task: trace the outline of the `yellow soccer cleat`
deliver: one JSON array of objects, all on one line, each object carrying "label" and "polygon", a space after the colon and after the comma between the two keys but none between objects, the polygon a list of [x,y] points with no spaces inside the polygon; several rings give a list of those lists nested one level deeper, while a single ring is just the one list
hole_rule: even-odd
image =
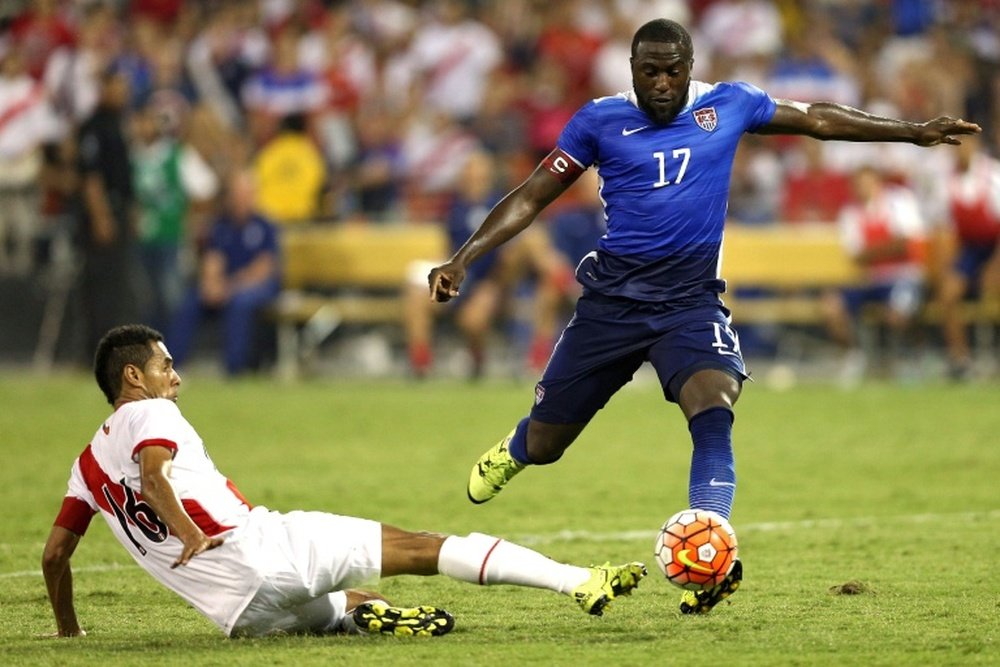
[{"label": "yellow soccer cleat", "polygon": [[685,614],[706,613],[710,612],[713,607],[736,591],[739,587],[743,577],[743,568],[740,560],[735,560],[731,570],[722,582],[711,588],[699,591],[686,591],[682,596],[680,604],[680,611]]},{"label": "yellow soccer cleat", "polygon": [[513,429],[507,436],[481,456],[471,471],[467,492],[470,501],[476,504],[482,504],[496,496],[513,477],[526,467],[512,458],[508,450],[508,445],[514,434]]},{"label": "yellow soccer cleat", "polygon": [[355,624],[361,632],[400,636],[439,636],[450,632],[454,627],[454,618],[447,611],[430,606],[421,606],[410,608],[393,607],[379,602],[367,602],[358,605],[352,613]]},{"label": "yellow soccer cleat", "polygon": [[634,562],[612,567],[608,562],[602,566],[590,567],[591,576],[588,580],[576,588],[572,594],[576,601],[585,612],[592,615],[601,616],[611,601],[622,595],[629,595],[638,585],[639,581],[647,575],[646,567],[642,563]]}]

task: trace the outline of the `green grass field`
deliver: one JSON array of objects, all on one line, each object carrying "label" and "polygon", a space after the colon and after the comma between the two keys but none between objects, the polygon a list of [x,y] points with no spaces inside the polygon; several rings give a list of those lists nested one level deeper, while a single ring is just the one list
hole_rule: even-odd
[{"label": "green grass field", "polygon": [[[307,665],[318,664],[565,665],[921,665],[996,664],[1000,659],[1000,486],[1000,389],[997,385],[900,387],[874,383],[849,394],[825,386],[804,386],[785,393],[749,384],[738,409],[736,443],[740,484],[733,518],[748,576],[738,594],[707,616],[685,617],[677,611],[679,592],[660,577],[651,557],[652,540],[662,520],[685,505],[690,442],[678,409],[664,403],[655,385],[629,386],[612,401],[557,466],[527,470],[497,500],[477,508],[465,499],[465,479],[476,456],[507,432],[530,404],[531,384],[506,383],[317,381],[287,386],[261,379],[231,384],[208,378],[186,378],[180,406],[203,437],[216,463],[254,503],[277,509],[319,509],[361,515],[406,527],[460,533],[487,532],[532,546],[555,558],[581,564],[642,559],[652,572],[634,596],[618,601],[604,618],[585,617],[570,600],[549,592],[508,587],[481,588],[440,578],[405,577],[383,581],[379,589],[398,604],[434,603],[454,612],[456,631],[441,639],[283,637],[259,640],[230,640],[138,568],[97,518],[74,558],[77,610],[89,636],[74,641],[41,638],[54,627],[39,570],[41,548],[64,492],[69,466],[108,411],[96,387],[84,375],[48,379],[0,374],[0,433],[4,455],[0,476],[0,665]],[[856,595],[835,595],[830,588],[858,581],[868,590]]]}]

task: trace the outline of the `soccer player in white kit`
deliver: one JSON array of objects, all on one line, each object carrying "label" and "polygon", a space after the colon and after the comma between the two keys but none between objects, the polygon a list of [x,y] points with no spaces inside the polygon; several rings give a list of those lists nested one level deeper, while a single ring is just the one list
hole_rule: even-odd
[{"label": "soccer player in white kit", "polygon": [[319,512],[278,512],[252,505],[214,465],[196,431],[181,414],[176,404],[180,380],[161,334],[145,325],[126,325],[107,332],[94,355],[96,380],[114,409],[73,464],[67,492],[44,549],[43,572],[60,636],[83,636],[73,604],[71,558],[93,515],[100,512],[121,544],[144,570],[184,599],[230,636],[256,636],[279,632],[362,632],[407,635],[441,635],[451,630],[455,621],[448,612],[431,606],[393,607],[377,594],[356,588],[385,576],[441,574],[480,585],[511,584],[548,589],[573,597],[585,612],[599,616],[612,599],[630,593],[647,572],[641,563],[585,568],[558,563],[532,550],[478,532],[462,537],[403,530],[374,521]]}]

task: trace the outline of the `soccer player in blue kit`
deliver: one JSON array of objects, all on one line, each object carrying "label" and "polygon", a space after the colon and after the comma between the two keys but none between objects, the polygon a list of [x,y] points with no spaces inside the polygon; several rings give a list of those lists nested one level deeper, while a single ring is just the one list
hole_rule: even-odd
[{"label": "soccer player in blue kit", "polygon": [[[747,375],[736,332],[720,296],[727,287],[720,275],[720,252],[734,155],[743,133],[804,135],[822,140],[907,142],[922,146],[960,143],[955,135],[979,133],[979,125],[946,117],[918,123],[879,117],[835,103],[805,103],[773,99],[760,89],[743,82],[706,83],[690,79],[694,51],[689,33],[679,23],[659,18],[638,28],[631,46],[632,92],[595,99],[584,105],[565,126],[555,148],[523,183],[504,198],[453,257],[428,275],[431,297],[444,302],[456,296],[470,263],[522,231],[589,166],[597,168],[608,228],[597,249],[580,262],[576,276],[584,290],[537,386],[529,417],[522,419],[508,436],[480,457],[470,475],[468,494],[473,503],[487,502],[525,466],[555,463],[594,416],[646,360],[655,368],[666,399],[679,405],[688,423],[693,445],[689,485],[689,506],[730,515],[736,485],[732,439],[733,409]],[[742,580],[743,566],[738,560],[724,582],[711,589],[683,594],[680,608],[683,613],[707,612],[734,591]]]}]

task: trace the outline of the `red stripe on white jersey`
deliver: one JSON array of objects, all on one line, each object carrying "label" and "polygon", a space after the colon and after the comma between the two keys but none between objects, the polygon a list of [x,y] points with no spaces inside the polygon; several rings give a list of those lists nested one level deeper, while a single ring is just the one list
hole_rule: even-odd
[{"label": "red stripe on white jersey", "polygon": [[250,509],[254,508],[245,497],[239,490],[231,480],[227,479],[226,481],[226,485],[236,498]]},{"label": "red stripe on white jersey", "polygon": [[184,509],[197,526],[207,535],[211,537],[232,529],[234,526],[225,526],[217,522],[202,506],[198,501],[191,499],[182,499],[182,504]]},{"label": "red stripe on white jersey", "polygon": [[125,496],[122,485],[112,480],[99,465],[89,444],[79,458],[79,465],[81,473],[88,488],[95,501],[103,511],[113,514],[113,510],[106,497],[103,489],[107,488],[109,492],[120,506],[124,504]]}]

